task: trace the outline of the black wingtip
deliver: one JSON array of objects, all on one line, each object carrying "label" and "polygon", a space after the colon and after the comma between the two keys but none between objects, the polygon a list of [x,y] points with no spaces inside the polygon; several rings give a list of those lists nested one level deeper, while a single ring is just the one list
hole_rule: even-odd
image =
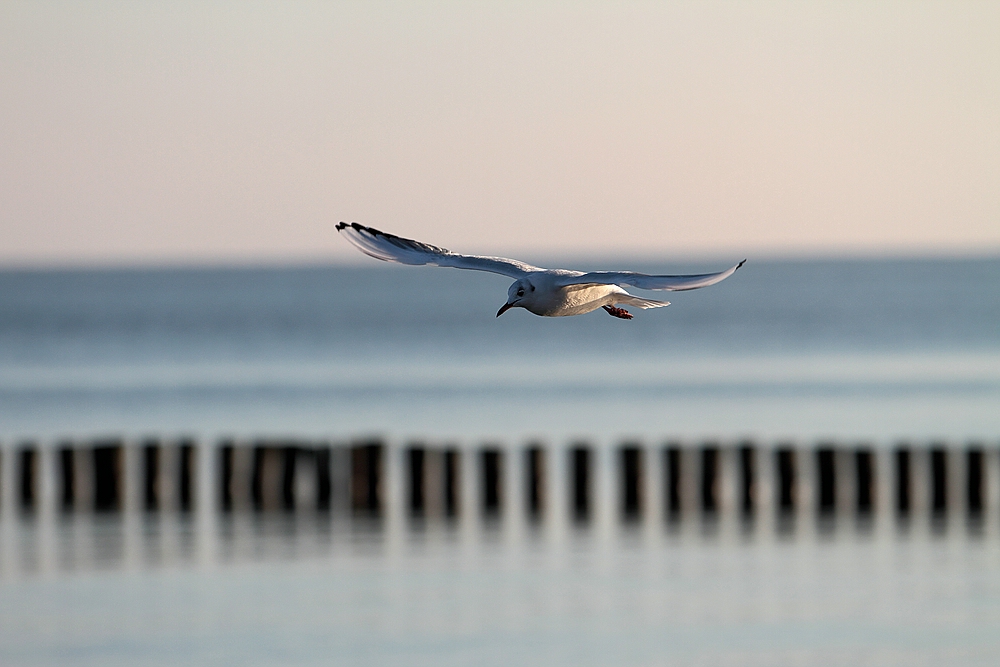
[{"label": "black wingtip", "polygon": [[380,236],[378,235],[387,236],[382,232],[374,228],[364,226],[356,222],[346,223],[348,222],[341,221],[336,226],[336,231],[343,231],[344,229],[351,228],[356,231],[361,232],[365,232],[373,236]]},{"label": "black wingtip", "polygon": [[347,222],[342,222],[337,225],[337,230],[342,230],[349,227],[358,232],[366,233],[372,236],[382,236],[388,238],[393,236],[375,228],[363,225],[357,222],[345,223]]},{"label": "black wingtip", "polygon": [[747,259],[746,258],[741,261],[738,264],[736,268],[737,269],[738,269],[744,265],[746,263]]}]

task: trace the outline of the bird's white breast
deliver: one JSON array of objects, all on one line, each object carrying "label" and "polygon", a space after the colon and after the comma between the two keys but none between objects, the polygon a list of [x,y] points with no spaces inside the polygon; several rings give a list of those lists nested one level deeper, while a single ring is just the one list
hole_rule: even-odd
[{"label": "bird's white breast", "polygon": [[615,294],[624,292],[621,288],[615,285],[574,285],[566,287],[558,287],[551,285],[539,285],[536,295],[532,302],[524,305],[527,309],[537,315],[548,316],[569,316],[587,313],[606,305],[613,303]]}]

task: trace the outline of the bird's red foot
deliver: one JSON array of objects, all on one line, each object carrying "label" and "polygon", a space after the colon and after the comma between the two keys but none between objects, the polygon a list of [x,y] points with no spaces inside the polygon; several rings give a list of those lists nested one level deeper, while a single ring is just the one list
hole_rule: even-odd
[{"label": "bird's red foot", "polygon": [[609,314],[615,317],[628,320],[633,319],[633,315],[626,310],[625,309],[613,306],[606,305],[602,307]]}]

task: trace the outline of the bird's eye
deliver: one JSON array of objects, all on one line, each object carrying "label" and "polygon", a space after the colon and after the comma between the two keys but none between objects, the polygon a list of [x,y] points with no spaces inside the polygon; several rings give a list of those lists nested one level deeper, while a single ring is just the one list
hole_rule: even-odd
[{"label": "bird's eye", "polygon": [[517,291],[517,295],[518,297],[522,297],[524,296],[524,292],[523,288]]}]

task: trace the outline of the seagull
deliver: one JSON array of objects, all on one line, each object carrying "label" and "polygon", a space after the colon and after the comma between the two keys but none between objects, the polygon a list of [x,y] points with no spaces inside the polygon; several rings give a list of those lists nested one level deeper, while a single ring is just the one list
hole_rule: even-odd
[{"label": "seagull", "polygon": [[731,275],[745,263],[745,259],[727,270],[715,273],[692,275],[649,275],[631,272],[584,272],[561,269],[545,269],[507,258],[458,254],[442,248],[391,234],[356,223],[341,222],[335,227],[351,243],[364,253],[379,260],[410,265],[426,265],[492,272],[516,279],[509,289],[507,302],[497,311],[496,318],[512,308],[523,308],[536,315],[550,317],[581,315],[601,308],[614,317],[631,320],[634,316],[618,304],[645,309],[668,306],[669,302],[642,298],[628,293],[622,286],[627,285],[646,290],[677,291],[697,289],[718,283]]}]

